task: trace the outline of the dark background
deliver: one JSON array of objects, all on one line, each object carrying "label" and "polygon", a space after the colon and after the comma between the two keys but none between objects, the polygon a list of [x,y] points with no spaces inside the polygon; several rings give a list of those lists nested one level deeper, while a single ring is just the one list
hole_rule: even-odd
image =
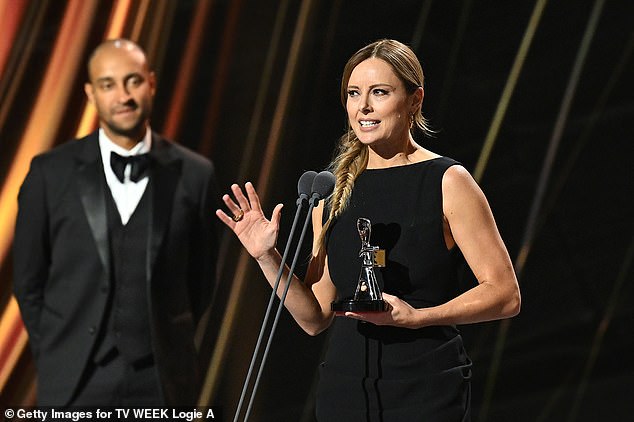
[{"label": "dark background", "polygon": [[[628,0],[578,1],[429,0],[225,1],[166,1],[132,2],[127,21],[140,16],[145,20],[138,40],[153,59],[159,82],[152,126],[161,133],[169,116],[179,116],[167,135],[214,160],[222,190],[250,179],[261,190],[267,215],[278,201],[285,204],[279,245],[282,249],[294,215],[297,178],[306,170],[321,170],[329,163],[336,140],[345,129],[346,117],[339,100],[340,78],[345,61],[359,48],[380,38],[394,38],[412,46],[421,61],[426,78],[423,112],[437,131],[435,138],[418,138],[422,146],[461,161],[476,177],[489,200],[499,228],[518,272],[523,301],[521,314],[509,321],[461,326],[474,366],[472,387],[474,421],[634,421],[634,403],[629,394],[634,381],[634,325],[632,256],[634,252],[633,198],[634,86],[634,2]],[[222,279],[218,287],[206,346],[212,357],[206,401],[222,408],[227,421],[233,415],[270,292],[255,264],[244,257],[237,241],[225,233],[222,246]],[[328,333],[310,338],[283,312],[257,395],[251,421],[311,421],[316,370]],[[19,95],[11,99],[11,112],[0,123],[0,182],[6,178],[29,122],[28,117],[65,12],[63,1],[20,1],[28,10],[39,9],[42,14],[36,45],[20,75]],[[475,171],[532,14],[544,6],[504,111],[491,153],[480,175]],[[51,146],[73,138],[84,102],[82,64],[67,103],[50,105],[66,109]],[[27,402],[34,372],[27,348],[12,370],[1,397],[5,403]],[[102,37],[115,2],[95,0],[94,23],[85,37],[84,60]],[[177,84],[183,76],[183,58],[194,47],[198,53],[184,93]],[[0,266],[3,301],[9,301],[11,285],[10,252]],[[203,12],[204,29],[192,40],[193,22]],[[11,71],[3,72],[0,99],[4,103]],[[174,100],[179,94],[186,100],[176,109]],[[594,29],[587,30],[592,15],[597,18]],[[580,56],[585,35],[587,52]],[[19,42],[11,53],[19,55]]]}]

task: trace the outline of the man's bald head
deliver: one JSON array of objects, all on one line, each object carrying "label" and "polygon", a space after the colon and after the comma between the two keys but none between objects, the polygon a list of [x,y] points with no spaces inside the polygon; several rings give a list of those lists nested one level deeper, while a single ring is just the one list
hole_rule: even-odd
[{"label": "man's bald head", "polygon": [[89,80],[84,86],[85,92],[89,101],[95,106],[99,117],[101,127],[105,132],[109,139],[121,146],[128,149],[135,145],[145,136],[149,123],[156,83],[154,73],[149,70],[145,52],[134,42],[124,39],[115,39],[106,41],[99,45],[90,56],[88,63],[88,72]]},{"label": "man's bald head", "polygon": [[137,44],[130,40],[122,38],[114,39],[107,40],[98,45],[93,51],[90,56],[87,63],[87,69],[89,80],[93,80],[93,65],[102,55],[121,54],[130,54],[136,56],[139,61],[143,63],[145,68],[149,73],[149,67],[145,51]]}]

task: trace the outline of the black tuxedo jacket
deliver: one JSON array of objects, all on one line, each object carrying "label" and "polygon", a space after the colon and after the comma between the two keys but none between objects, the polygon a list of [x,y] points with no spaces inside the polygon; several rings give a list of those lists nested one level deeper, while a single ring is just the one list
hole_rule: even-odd
[{"label": "black tuxedo jacket", "polygon": [[[110,253],[105,202],[107,189],[98,143],[98,131],[84,138],[67,143],[34,158],[18,197],[19,206],[14,245],[14,290],[29,337],[38,372],[38,403],[42,405],[65,405],[70,400],[93,349],[100,330],[105,327],[104,314],[110,290]],[[149,303],[152,346],[166,405],[191,405],[196,403],[202,376],[194,342],[195,329],[201,315],[211,300],[216,265],[217,229],[214,212],[218,198],[211,161],[152,133],[152,171],[148,191],[151,206],[147,249],[139,251],[139,258],[145,261],[147,272],[146,286]]]}]

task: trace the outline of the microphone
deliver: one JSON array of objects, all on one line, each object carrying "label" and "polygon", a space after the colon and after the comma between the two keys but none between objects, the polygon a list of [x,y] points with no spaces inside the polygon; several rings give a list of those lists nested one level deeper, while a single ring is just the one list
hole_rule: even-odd
[{"label": "microphone", "polygon": [[331,172],[327,171],[322,171],[316,175],[312,184],[311,191],[311,198],[310,200],[313,206],[317,206],[319,200],[326,198],[333,191],[336,181],[335,177]]},{"label": "microphone", "polygon": [[[311,196],[313,190],[314,180],[318,174],[314,171],[306,171],[299,179],[297,184],[298,194],[298,198],[296,202],[297,207],[295,216],[283,255],[266,311],[247,374],[233,421],[237,422],[258,355],[273,305],[283,272],[292,241],[295,233],[298,220],[302,209]],[[257,385],[254,387],[249,405],[250,408]],[[250,409],[248,409],[244,421],[248,416]],[[264,365],[262,360],[261,365]],[[273,328],[271,334],[272,336]]]},{"label": "microphone", "polygon": [[[295,252],[292,263],[290,267],[284,290],[280,298],[280,302],[273,322],[267,343],[262,358],[251,396],[243,421],[246,422],[251,411],[256,391],[260,381],[264,366],[272,341],[284,304],[288,292],[305,234],[307,230],[308,224],[312,216],[312,210],[318,203],[322,199],[326,198],[333,191],[335,184],[335,177],[330,171],[322,171],[316,175],[312,181],[311,188],[311,194],[309,202],[309,207]],[[275,296],[279,282],[278,279],[271,297]],[[280,266],[279,277],[283,273],[284,263],[282,262]]]},{"label": "microphone", "polygon": [[314,179],[317,177],[317,172],[313,171],[306,171],[302,175],[298,181],[297,187],[299,196],[297,202],[297,206],[300,203],[298,202],[308,200],[311,195],[312,191],[312,187],[314,183]]}]

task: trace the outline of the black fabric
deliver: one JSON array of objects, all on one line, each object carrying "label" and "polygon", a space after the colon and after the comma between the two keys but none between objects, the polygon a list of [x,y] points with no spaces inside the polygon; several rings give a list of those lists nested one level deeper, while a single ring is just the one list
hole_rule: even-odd
[{"label": "black fabric", "polygon": [[148,329],[150,325],[147,293],[146,252],[149,225],[149,202],[148,197],[151,190],[147,188],[144,193],[136,208],[126,225],[122,225],[119,213],[111,194],[107,193],[107,215],[110,238],[111,254],[111,277],[114,290],[114,298],[112,302],[108,327],[109,335],[113,336],[117,347],[128,362],[134,362],[151,354],[151,337]]},{"label": "black fabric", "polygon": [[116,349],[112,349],[101,363],[90,362],[82,375],[78,389],[69,404],[68,408],[81,407],[114,406],[154,407],[165,406],[158,380],[157,368],[151,358],[134,364],[129,363]]},{"label": "black fabric", "polygon": [[[317,403],[317,416],[320,421],[379,421],[384,422],[409,421],[469,421],[471,363],[465,351],[458,330],[453,326],[431,327],[414,330],[394,327],[378,326],[338,316],[330,329],[329,346],[325,361],[321,364]],[[418,309],[443,303],[459,294],[460,288],[452,255],[444,242],[442,212],[442,175],[455,161],[443,157],[405,166],[364,171],[357,179],[347,208],[332,226],[327,243],[329,271],[340,298],[353,296],[362,264],[358,256],[361,243],[355,223],[359,217],[368,218],[372,223],[370,243],[386,250],[387,266],[375,271],[380,285],[384,292],[396,295]]]},{"label": "black fabric", "polygon": [[[35,157],[20,189],[13,254],[14,289],[36,362],[38,390],[37,404],[41,406],[61,406],[68,405],[94,355],[99,339],[107,327],[106,309],[110,309],[112,261],[106,202],[107,190],[98,140],[98,130],[83,139],[66,143]],[[139,252],[147,268],[147,281],[150,321],[147,331],[151,335],[153,355],[162,393],[168,406],[188,406],[197,404],[204,366],[195,344],[197,325],[211,301],[214,288],[219,224],[211,217],[219,205],[213,165],[207,159],[152,133],[150,195],[147,199],[151,208],[147,242]]]},{"label": "black fabric", "polygon": [[111,153],[110,162],[112,169],[119,181],[124,182],[124,172],[127,165],[131,165],[130,180],[136,183],[145,176],[149,168],[150,162],[150,154],[141,154],[129,156],[122,156],[113,151]]}]

